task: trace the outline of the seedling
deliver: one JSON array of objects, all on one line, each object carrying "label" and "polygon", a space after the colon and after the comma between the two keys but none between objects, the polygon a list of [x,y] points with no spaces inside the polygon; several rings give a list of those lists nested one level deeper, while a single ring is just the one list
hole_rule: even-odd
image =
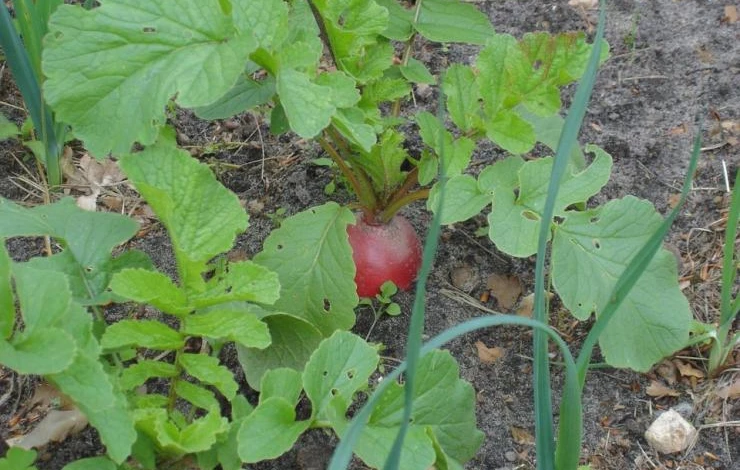
[{"label": "seedling", "polygon": [[401,310],[400,305],[393,301],[392,297],[398,292],[397,286],[391,281],[387,281],[380,287],[380,293],[376,295],[374,299],[366,297],[360,299],[359,305],[369,307],[373,314],[373,321],[365,337],[366,341],[369,338],[379,319],[385,314],[392,316],[397,316],[401,314]]}]

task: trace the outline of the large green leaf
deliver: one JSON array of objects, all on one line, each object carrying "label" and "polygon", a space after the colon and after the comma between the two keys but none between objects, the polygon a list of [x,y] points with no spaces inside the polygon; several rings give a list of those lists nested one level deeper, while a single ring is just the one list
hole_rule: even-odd
[{"label": "large green leaf", "polygon": [[248,76],[242,74],[235,85],[223,96],[216,101],[206,106],[195,108],[194,111],[199,118],[208,120],[221,119],[226,119],[249,110],[255,107],[267,103],[276,93],[275,81],[273,77],[268,77],[262,80],[255,80]]},{"label": "large green leaf", "polygon": [[[518,184],[512,185],[510,168],[494,165],[492,170],[486,174],[486,182],[493,191],[493,208],[488,217],[489,225],[489,236],[499,249],[513,256],[526,257],[536,253],[539,226],[547,194],[548,183],[552,167],[552,157],[527,162],[518,169]],[[596,147],[586,147],[590,151],[595,152],[596,158],[588,167],[581,171],[574,170],[571,165],[563,178],[555,205],[555,216],[562,216],[568,206],[586,201],[606,184],[610,175],[612,159],[606,152]],[[503,175],[496,177],[495,171],[501,171]]]},{"label": "large green leaf", "polygon": [[[553,283],[567,308],[579,319],[586,319],[593,313],[599,314],[610,301],[609,297],[617,280],[631,260],[661,223],[661,218],[649,202],[629,196],[623,199],[614,200],[599,208],[583,212],[566,212],[565,220],[556,230],[552,247]],[[692,316],[686,299],[679,289],[675,256],[665,250],[660,250],[625,299],[599,338],[599,344],[607,362],[616,367],[626,367],[640,371],[646,371],[659,360],[681,348],[687,343]]]},{"label": "large green leaf", "polygon": [[444,93],[447,100],[447,109],[451,119],[462,131],[469,131],[475,128],[482,127],[480,116],[481,111],[479,93],[475,83],[475,74],[471,67],[459,64],[454,64],[449,67],[444,75],[443,82]]},{"label": "large green leaf", "polygon": [[461,42],[475,44],[484,44],[489,37],[495,33],[487,17],[474,6],[458,0],[424,0],[421,7],[417,22],[413,24],[414,28],[423,36],[433,41],[440,42]]},{"label": "large green leaf", "polygon": [[120,166],[152,208],[165,226],[172,241],[183,288],[198,291],[205,290],[205,283],[201,276],[205,269],[205,263],[213,257],[230,249],[237,235],[247,228],[248,217],[235,195],[220,184],[207,166],[198,162],[186,152],[175,148],[173,140],[169,134],[164,134],[159,142],[139,153],[125,156],[120,161]]},{"label": "large green leaf", "polygon": [[218,274],[206,283],[206,291],[189,295],[189,301],[197,308],[203,308],[228,302],[241,301],[246,301],[264,304],[272,304],[279,298],[280,286],[277,274],[256,263],[249,261],[227,263],[224,273]]},{"label": "large green leaf", "polygon": [[177,315],[183,315],[189,313],[192,309],[184,292],[166,275],[160,272],[141,269],[125,269],[115,275],[112,280],[110,286],[116,294],[139,303],[147,303],[166,313]]},{"label": "large green leaf", "polygon": [[303,372],[303,382],[305,391],[312,404],[312,414],[315,419],[324,420],[331,416],[330,403],[334,400],[340,401],[346,409],[351,403],[355,393],[367,387],[368,378],[377,367],[379,356],[376,349],[371,346],[361,338],[349,332],[339,331],[323,341],[312,355]]},{"label": "large green leaf", "polygon": [[185,341],[185,336],[163,323],[153,320],[123,320],[108,326],[101,340],[101,346],[106,350],[112,351],[123,348],[134,347],[142,347],[162,350],[177,349],[183,346]]},{"label": "large green leaf", "polygon": [[295,421],[295,404],[281,397],[271,397],[260,403],[255,410],[244,419],[237,436],[239,456],[244,463],[254,463],[264,460],[273,459],[288,451],[295,443],[299,436],[307,429],[311,422],[310,420]]},{"label": "large green leaf", "polygon": [[223,394],[229,401],[234,398],[238,389],[238,385],[234,379],[233,375],[225,366],[221,365],[216,357],[200,354],[185,353],[179,356],[179,362],[188,374],[202,382],[213,386]]},{"label": "large green leaf", "polygon": [[290,368],[302,372],[306,363],[323,338],[321,332],[309,322],[298,317],[285,314],[276,314],[262,319],[268,325],[271,342],[268,347],[262,348],[237,346],[239,361],[244,371],[248,383],[253,389],[260,390],[263,375],[270,370],[280,368]]},{"label": "large green leaf", "polygon": [[0,363],[21,374],[28,375],[43,375],[61,372],[71,365],[77,352],[75,342],[71,335],[60,328],[48,327],[37,328],[32,334],[20,334],[10,342],[0,339]]},{"label": "large green leaf", "polygon": [[169,378],[176,377],[180,372],[176,365],[161,361],[151,360],[142,360],[128,367],[123,370],[119,378],[118,384],[122,390],[131,390],[143,384],[148,380],[155,377],[162,377]]},{"label": "large green leaf", "polygon": [[[459,378],[459,367],[449,352],[436,350],[424,356],[420,360],[416,374],[412,420],[402,451],[400,468],[412,470],[427,470],[439,459],[435,452],[435,447],[441,452],[449,468],[459,468],[474,456],[483,441],[483,433],[476,429],[475,406],[475,391],[470,384]],[[368,465],[380,469],[384,464],[397,433],[403,417],[404,403],[404,387],[394,383],[384,394],[371,416],[354,450]],[[332,425],[342,437],[349,423],[344,415],[335,413],[331,418]]]},{"label": "large green leaf", "polygon": [[358,301],[354,281],[355,269],[347,234],[346,227],[355,220],[350,210],[335,203],[329,203],[308,209],[283,221],[280,227],[272,232],[265,242],[263,251],[255,256],[254,261],[277,273],[279,277],[281,288],[280,299],[273,305],[276,309],[304,318],[313,324],[326,336],[338,329],[348,330],[354,323],[354,309]]},{"label": "large green leaf", "polygon": [[132,143],[152,144],[157,136],[159,126],[165,122],[164,106],[173,95],[183,107],[195,107],[210,104],[222,96],[234,85],[250,54],[258,46],[242,16],[236,17],[241,23],[224,13],[219,0],[151,2],[132,0],[107,0],[98,8],[87,10],[74,6],[61,6],[51,17],[43,59],[43,68],[46,75],[45,96],[61,120],[72,124],[76,135],[85,141],[86,147],[99,159],[110,152],[121,154],[130,151]]},{"label": "large green leaf", "polygon": [[205,313],[198,313],[182,318],[181,331],[185,334],[235,342],[242,346],[263,349],[271,343],[270,333],[267,324],[252,313],[236,310],[231,310],[224,308],[216,308]]},{"label": "large green leaf", "polygon": [[[477,181],[472,176],[465,174],[454,176],[447,181],[445,196],[443,200],[441,224],[445,225],[463,221],[468,219],[480,213],[482,209],[491,203],[492,193],[489,191],[482,191],[479,186]],[[432,188],[427,203],[427,208],[435,212],[439,211],[440,196],[439,185],[435,184]]]},{"label": "large green leaf", "polygon": [[111,251],[117,246],[131,238],[139,228],[138,224],[130,218],[118,214],[84,211],[77,206],[72,198],[65,198],[53,204],[26,208],[0,197],[0,237],[35,236],[50,236],[60,242],[65,249],[61,252],[47,258],[39,257],[31,259],[29,265],[39,269],[57,271],[66,274],[76,301],[83,304],[100,304],[110,301],[112,296],[106,291],[112,275],[128,265],[145,266],[149,265],[147,257],[121,256],[119,261],[111,257]]}]

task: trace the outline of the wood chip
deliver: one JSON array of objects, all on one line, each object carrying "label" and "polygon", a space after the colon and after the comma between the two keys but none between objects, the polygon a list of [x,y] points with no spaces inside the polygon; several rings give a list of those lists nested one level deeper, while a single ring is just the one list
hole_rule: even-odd
[{"label": "wood chip", "polygon": [[738,19],[738,13],[736,5],[726,5],[724,8],[724,12],[723,21],[729,24],[734,24]]},{"label": "wood chip", "polygon": [[493,364],[505,355],[505,349],[495,346],[490,348],[481,341],[476,341],[475,345],[477,349],[478,356],[480,361],[485,364]]},{"label": "wood chip", "polygon": [[524,445],[533,445],[535,440],[533,435],[525,429],[513,426],[511,426],[510,431],[513,439],[517,444]]}]

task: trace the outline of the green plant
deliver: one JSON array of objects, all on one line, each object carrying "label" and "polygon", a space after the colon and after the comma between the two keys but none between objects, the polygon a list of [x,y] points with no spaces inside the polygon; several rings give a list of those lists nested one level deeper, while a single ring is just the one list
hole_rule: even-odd
[{"label": "green plant", "polygon": [[[0,8],[0,43],[6,55],[5,59],[9,65],[17,85],[20,90],[27,107],[36,131],[38,141],[29,141],[23,143],[32,150],[37,159],[46,169],[46,178],[49,185],[56,186],[61,184],[61,176],[60,158],[67,126],[55,119],[55,115],[47,104],[42,91],[44,76],[41,69],[42,39],[47,32],[49,18],[58,7],[63,4],[63,0],[14,0],[13,4],[16,15],[17,31],[6,5]],[[8,134],[0,138],[6,138],[12,135]]]},{"label": "green plant", "polygon": [[35,461],[37,453],[34,451],[30,451],[18,448],[10,448],[5,457],[0,457],[0,470],[38,470],[32,463]]},{"label": "green plant", "polygon": [[365,337],[366,341],[370,336],[379,319],[385,314],[392,316],[397,316],[401,314],[401,308],[399,304],[393,301],[392,297],[398,292],[398,288],[391,281],[387,281],[380,287],[380,293],[376,295],[374,299],[368,298],[362,298],[359,303],[360,306],[365,306],[369,308],[373,315],[373,321]]}]

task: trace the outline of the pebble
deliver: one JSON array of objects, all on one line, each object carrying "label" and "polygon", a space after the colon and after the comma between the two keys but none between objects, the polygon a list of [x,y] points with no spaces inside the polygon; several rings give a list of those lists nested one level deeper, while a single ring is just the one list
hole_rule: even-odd
[{"label": "pebble", "polygon": [[515,462],[518,458],[518,454],[514,451],[506,451],[504,457],[505,455],[506,460],[510,462]]},{"label": "pebble", "polygon": [[681,452],[689,447],[696,437],[697,431],[692,424],[686,421],[676,410],[672,409],[663,413],[653,422],[645,433],[645,438],[652,448],[661,453],[666,454]]}]

